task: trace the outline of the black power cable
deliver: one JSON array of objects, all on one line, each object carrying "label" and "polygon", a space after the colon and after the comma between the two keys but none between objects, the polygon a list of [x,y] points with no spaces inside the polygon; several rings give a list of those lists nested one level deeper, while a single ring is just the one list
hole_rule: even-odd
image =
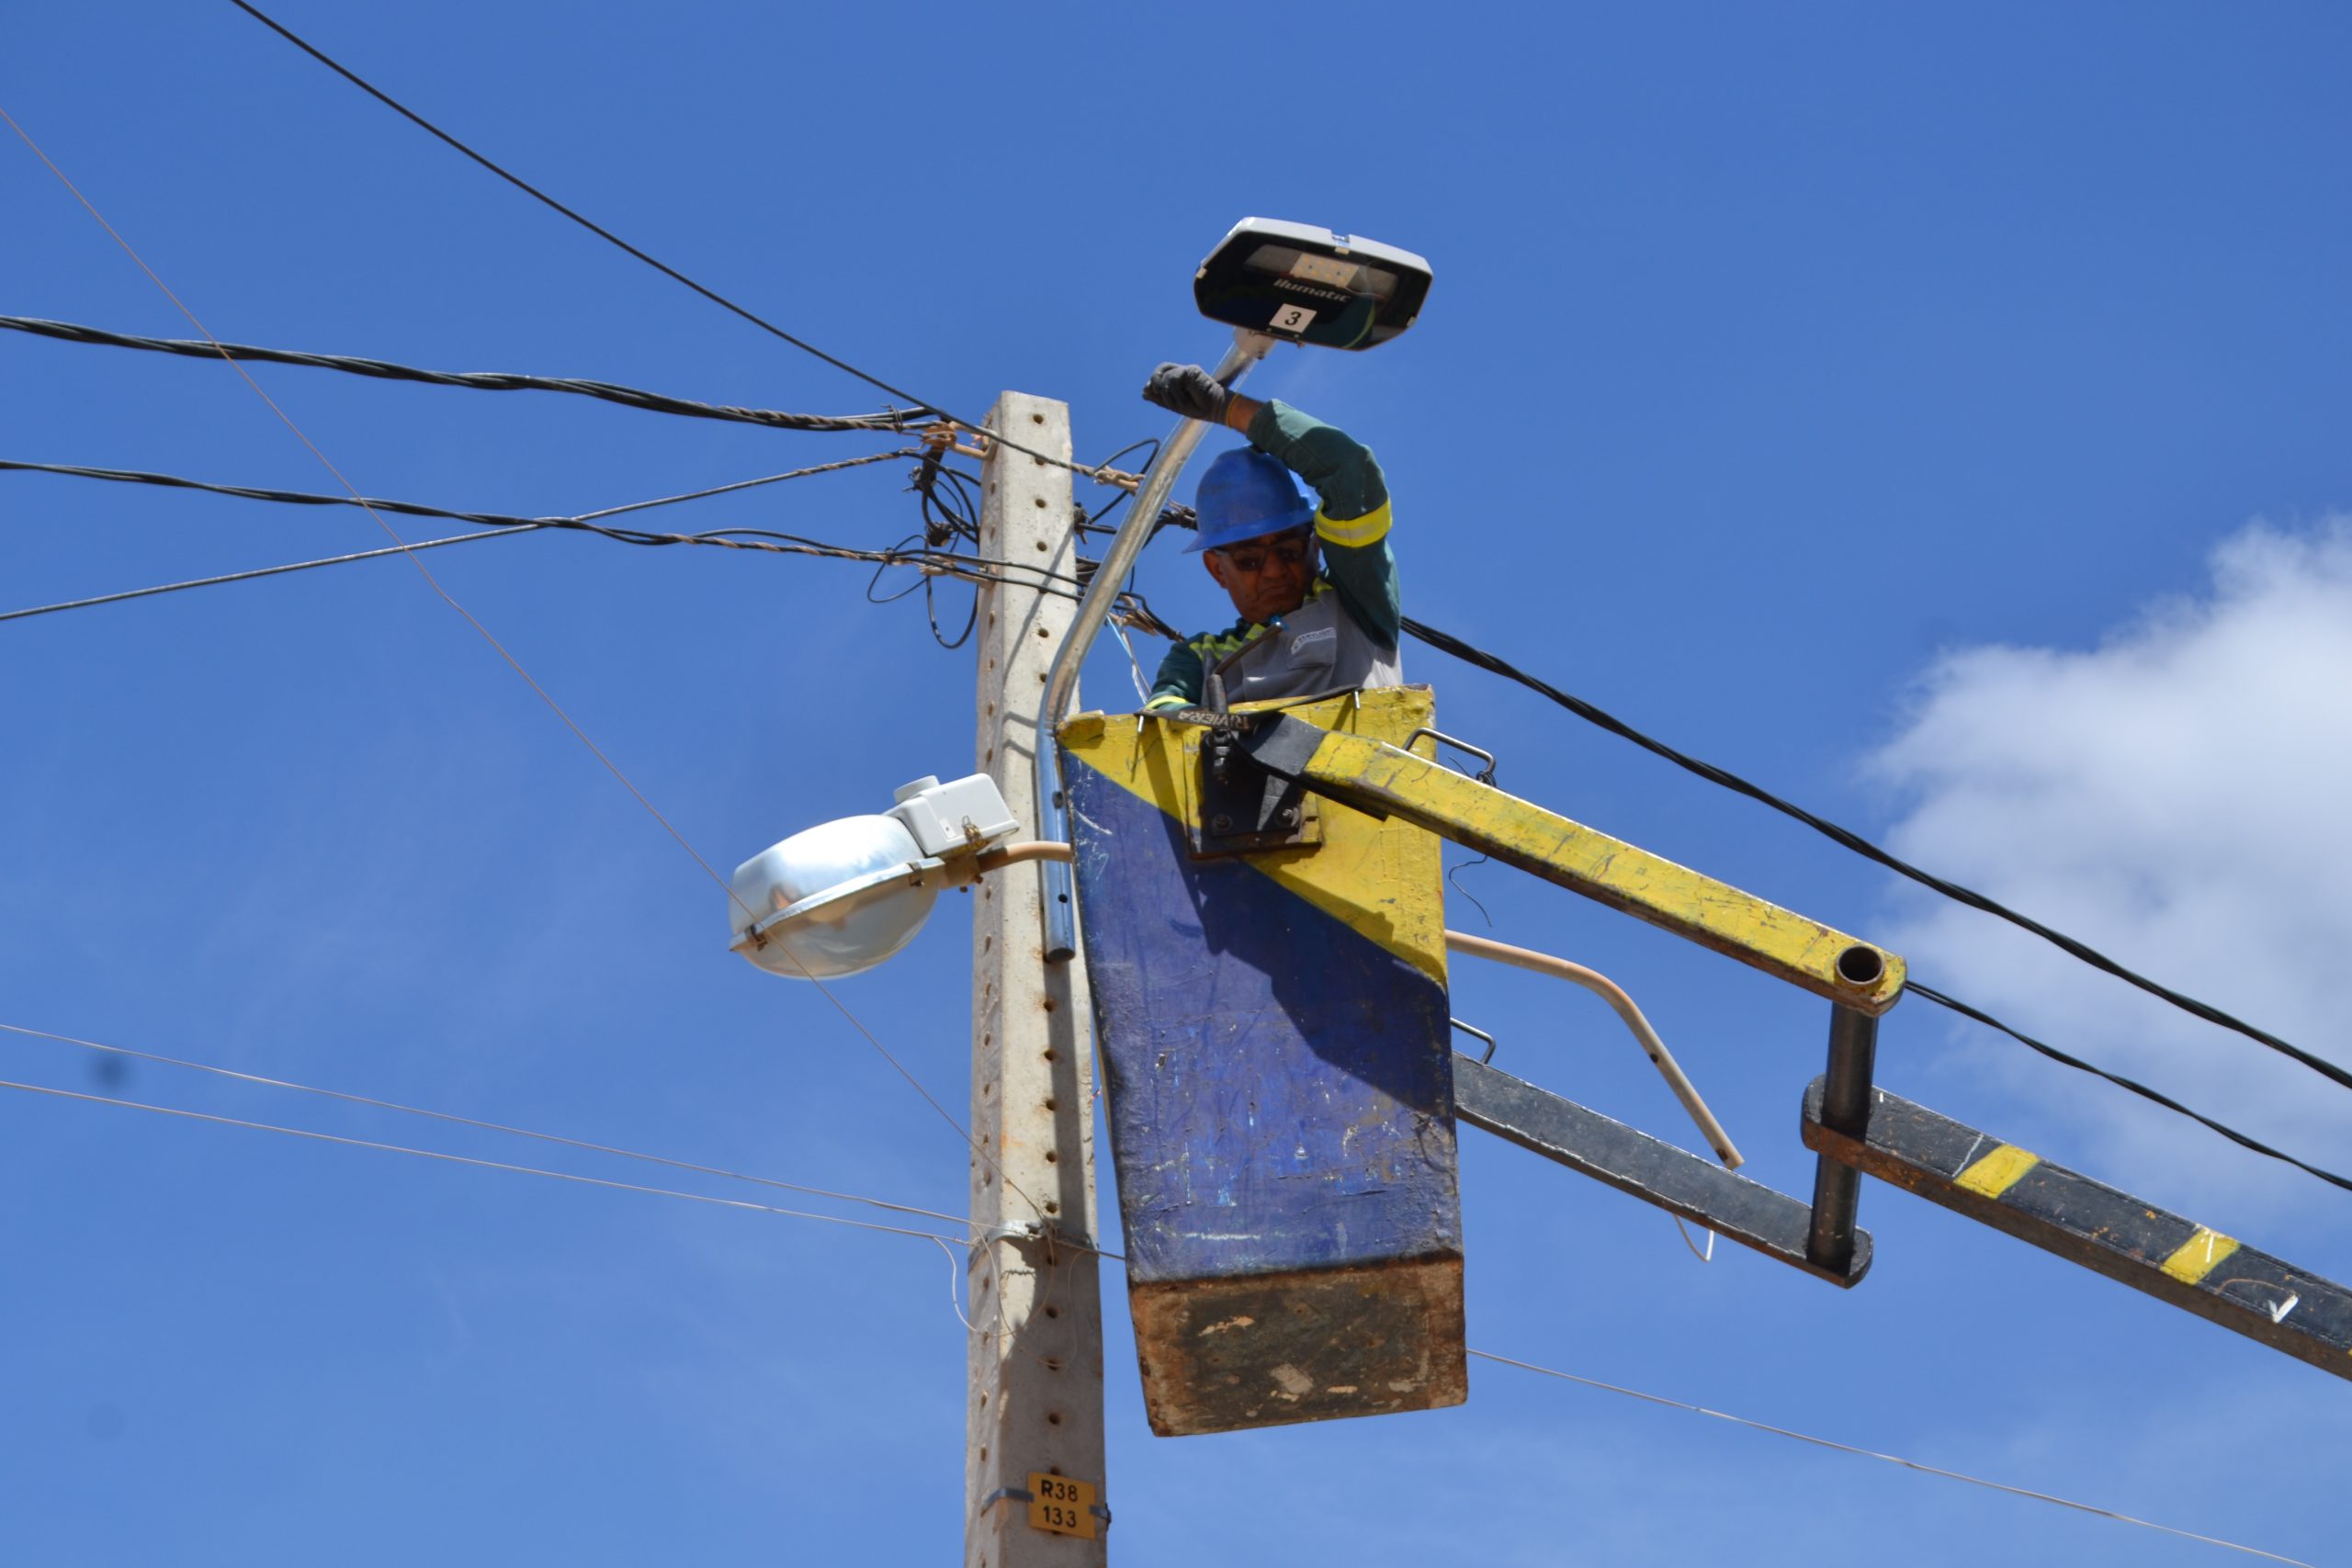
[{"label": "black power cable", "polygon": [[939,416],[926,406],[856,416],[812,415],[703,402],[593,379],[488,372],[449,372],[421,368],[373,358],[286,350],[243,344],[142,336],[37,318],[0,315],[0,328],[75,344],[120,347],[212,360],[222,358],[323,368],[378,378],[494,391],[537,390],[582,395],[644,411],[808,432],[899,431]]},{"label": "black power cable", "polygon": [[400,501],[225,484],[154,472],[0,459],[0,472],[27,472],[194,491],[278,503],[311,506],[355,506],[376,512],[444,519],[503,527],[524,525],[586,529],[631,543],[665,536],[631,536],[638,531],[596,527],[594,519],[897,459],[922,457],[921,449],[907,449],[864,456],[683,494],[570,516],[525,517],[503,513],[459,511]]},{"label": "black power cable", "polygon": [[[1074,600],[1080,596],[1075,587],[1057,586],[1071,580],[1024,564],[926,550],[870,550],[758,530],[733,529],[688,534],[662,534],[600,527],[573,519],[518,519],[466,534],[157,585],[0,613],[0,623],[124,602],[188,590],[252,581],[319,568],[403,555],[407,552],[544,531],[574,530],[639,546],[710,546],[877,564],[877,569],[913,565],[928,576],[944,575],[975,582],[1021,587]],[[1033,577],[1009,577],[1007,571],[1035,573]]]},{"label": "black power cable", "polygon": [[[567,516],[528,516],[444,508],[413,502],[222,484],[167,474],[0,459],[0,472],[30,472],[223,494],[257,501],[308,506],[363,506],[376,511],[465,522],[490,531],[164,584],[0,613],[2,622],[399,554],[405,548],[438,547],[473,538],[548,530],[582,532],[637,546],[692,545],[867,562],[881,568],[913,566],[928,580],[943,576],[980,584],[1019,587],[1075,600],[1082,596],[1083,579],[1030,563],[933,547],[873,549],[842,545],[772,530],[741,527],[678,534],[612,526],[596,520],[883,461],[924,457],[920,449],[875,454],[780,474]],[[1123,622],[1170,636],[1140,593],[1122,593],[1113,614]],[[944,646],[953,647],[940,628],[933,615],[933,633]]]},{"label": "black power cable", "polygon": [[1907,983],[1905,990],[2007,1035],[2048,1058],[2068,1067],[2096,1076],[2133,1094],[2195,1121],[2233,1142],[2254,1152],[2288,1164],[2339,1188],[2352,1191],[2352,1179],[2312,1165],[2256,1140],[2192,1109],[2165,1094],[2121,1075],[2099,1067],[2026,1034],[1975,1008],[1913,979]]},{"label": "black power cable", "polygon": [[[521,178],[356,73],[245,0],[229,2],[340,76],[480,166],[628,254],[707,299],[784,342],[898,399],[927,408],[939,409],[939,405],[919,398],[805,341],[647,253]],[[985,434],[1005,447],[1089,477],[1097,477],[1083,466],[1033,449],[1000,433],[940,408],[941,417],[971,431]]]},{"label": "black power cable", "polygon": [[1851,830],[1784,800],[1747,780],[1649,737],[1612,715],[1449,634],[1408,617],[1402,629],[1429,646],[1527,687],[1580,717],[1714,784],[1758,801],[1809,827],[1844,847],[1958,902],[2009,922],[2045,940],[2074,957],[2199,1018],[2241,1034],[2306,1066],[2340,1086],[2352,1089],[2352,1072],[2211,1005],[2137,973],[2077,940],[1973,890],[1914,866]]}]

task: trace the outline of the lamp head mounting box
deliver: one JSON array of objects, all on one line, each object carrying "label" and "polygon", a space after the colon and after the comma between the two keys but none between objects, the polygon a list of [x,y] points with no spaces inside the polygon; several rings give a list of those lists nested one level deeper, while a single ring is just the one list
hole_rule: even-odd
[{"label": "lamp head mounting box", "polygon": [[1294,343],[1351,350],[1368,349],[1403,333],[1418,318],[1433,279],[1429,262],[1411,252],[1316,226],[1253,217],[1243,219],[1203,262],[1193,281],[1196,305],[1211,320]]},{"label": "lamp head mounting box", "polygon": [[992,779],[987,774],[972,774],[943,784],[934,775],[926,775],[900,786],[895,793],[894,804],[886,814],[905,825],[924,856],[948,857],[975,851],[1012,837],[1020,829]]}]

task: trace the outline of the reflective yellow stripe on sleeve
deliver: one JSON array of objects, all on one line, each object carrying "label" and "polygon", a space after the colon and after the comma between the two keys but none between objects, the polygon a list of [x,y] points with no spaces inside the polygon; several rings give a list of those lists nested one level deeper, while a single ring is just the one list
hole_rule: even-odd
[{"label": "reflective yellow stripe on sleeve", "polygon": [[1378,542],[1389,532],[1392,525],[1392,505],[1385,501],[1379,507],[1361,517],[1343,521],[1331,519],[1319,510],[1316,513],[1315,525],[1317,536],[1329,543],[1348,547],[1363,547]]}]

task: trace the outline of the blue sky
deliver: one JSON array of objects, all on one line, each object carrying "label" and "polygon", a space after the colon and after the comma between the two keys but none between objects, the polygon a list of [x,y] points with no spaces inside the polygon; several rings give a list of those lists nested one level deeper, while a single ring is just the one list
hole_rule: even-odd
[{"label": "blue sky", "polygon": [[[1194,260],[1243,213],[1320,221],[1424,252],[1438,279],[1420,325],[1375,355],[1280,354],[1254,382],[1366,438],[1389,472],[1409,611],[2340,1060],[2352,615],[2344,18],[2330,8],[1357,8],[1349,12],[411,4],[369,11],[284,0],[282,19],[559,196],[831,351],[968,414],[1006,387],[1069,400],[1081,456],[1163,430],[1133,392],[1153,362],[1217,354],[1183,286]],[[0,1560],[40,1563],[938,1561],[959,1549],[963,1334],[927,1243],[22,1095],[1,1098]],[[962,1201],[963,1146],[822,998],[729,956],[722,897],[411,568],[394,559],[3,626],[0,1021],[933,1208]],[[1464,1142],[1473,1345],[2323,1562],[2337,1551],[2349,1416],[2339,1382],[1883,1187],[1865,1190],[1876,1271],[1847,1295],[1730,1248],[1702,1267],[1656,1212],[1468,1133]],[[731,403],[851,412],[876,398],[527,203],[223,5],[126,5],[16,17],[0,100],[220,337],[440,367],[588,376]],[[1481,1363],[1462,1410],[1201,1439],[1148,1436],[1113,1276],[1108,1495],[1120,1561],[1809,1562],[1855,1538],[1913,1562],[2208,1562],[2221,1552]],[[934,648],[915,603],[869,607],[856,567],[544,537],[439,552],[433,570],[719,866],[970,755],[971,657]],[[1448,728],[1497,750],[1512,790],[1910,954],[1920,976],[2327,1164],[2352,1162],[2352,1118],[2321,1082],[1915,893],[1824,841],[1437,654],[1408,648]],[[363,492],[490,511],[575,513],[886,446],[261,367],[254,374]],[[2352,1275],[2342,1198],[1911,1003],[1885,1025],[1883,1083],[2340,1280]],[[1503,869],[1464,873],[1502,937],[1592,963],[1634,989],[1768,1182],[1805,1190],[1795,1103],[1822,1055],[1818,1002]],[[0,335],[1,455],[324,491],[335,484],[226,367]],[[381,544],[364,515],[0,474],[0,610]],[[186,323],[13,137],[0,146],[0,310],[175,337]],[[1500,1065],[1693,1147],[1673,1103],[1602,1010],[1524,976],[1463,969],[1454,1010],[1501,1038]],[[0,1077],[629,1180],[642,1169],[147,1065],[106,1077],[86,1052],[17,1039]],[[952,904],[905,956],[840,995],[949,1104],[966,1093],[966,933]],[[916,525],[897,464],[666,513],[886,546]],[[1153,603],[1190,626],[1230,614],[1167,543],[1146,559]],[[1086,674],[1091,703],[1127,701],[1126,669],[1107,643]]]}]

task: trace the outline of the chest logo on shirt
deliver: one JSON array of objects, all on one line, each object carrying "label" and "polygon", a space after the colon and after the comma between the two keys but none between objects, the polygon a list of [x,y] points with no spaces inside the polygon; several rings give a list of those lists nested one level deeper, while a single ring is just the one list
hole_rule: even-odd
[{"label": "chest logo on shirt", "polygon": [[1303,649],[1311,644],[1327,641],[1337,641],[1337,628],[1328,626],[1301,634],[1293,639],[1289,646],[1289,652],[1295,656]]}]

